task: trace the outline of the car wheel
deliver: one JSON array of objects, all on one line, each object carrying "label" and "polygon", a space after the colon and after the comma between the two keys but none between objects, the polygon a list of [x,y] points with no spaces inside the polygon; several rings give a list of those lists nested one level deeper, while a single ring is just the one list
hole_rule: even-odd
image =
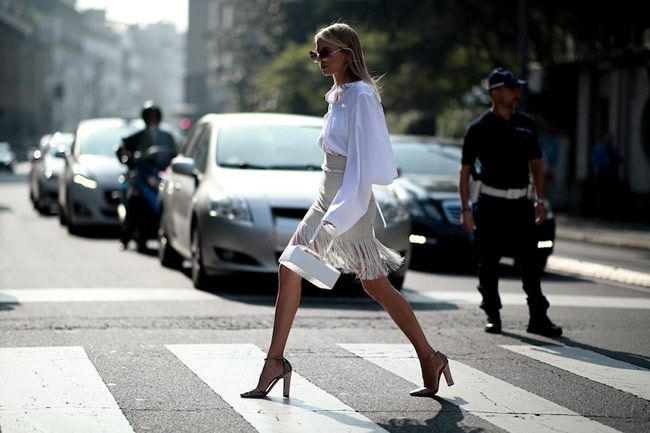
[{"label": "car wheel", "polygon": [[198,289],[203,289],[207,288],[209,282],[209,278],[204,269],[201,252],[200,237],[198,229],[195,224],[192,230],[191,244],[190,248],[191,252],[191,275],[193,286]]},{"label": "car wheel", "polygon": [[71,212],[69,207],[68,206],[66,213],[66,222],[68,233],[72,235],[77,235],[81,232],[79,226],[73,223],[71,217]]},{"label": "car wheel", "polygon": [[161,222],[158,232],[159,247],[158,256],[160,263],[163,267],[174,269],[181,269],[183,258],[170,244],[164,226],[163,219]]},{"label": "car wheel", "polygon": [[35,209],[42,215],[48,215],[50,212],[50,207],[45,204],[44,204],[39,200],[37,200],[35,204]]},{"label": "car wheel", "polygon": [[77,225],[73,224],[69,221],[67,223],[67,229],[69,234],[72,235],[76,235],[80,234],[80,229]]}]

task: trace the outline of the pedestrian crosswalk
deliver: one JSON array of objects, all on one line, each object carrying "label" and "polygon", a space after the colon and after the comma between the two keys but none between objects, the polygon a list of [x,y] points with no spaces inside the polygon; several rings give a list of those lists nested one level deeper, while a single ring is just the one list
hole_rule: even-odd
[{"label": "pedestrian crosswalk", "polygon": [[[65,347],[0,347],[0,430],[4,433],[48,432],[67,433],[130,433],[134,430],[82,346]],[[350,400],[351,389],[333,387],[324,390],[294,363],[290,398],[282,397],[282,384],[278,384],[265,399],[241,399],[238,394],[252,387],[263,364],[264,352],[253,343],[232,344],[168,344],[163,347],[182,363],[188,377],[195,375],[257,432],[336,432],[363,433],[390,431],[390,425],[377,419],[378,415],[366,407],[356,410]],[[456,360],[452,353],[450,363],[456,385],[448,388],[443,380],[437,396],[465,413],[477,417],[493,426],[495,431],[518,432],[613,432],[618,431],[587,414],[581,414],[514,384],[507,374],[496,377],[471,365],[471,361],[460,356]],[[607,384],[615,392],[627,392],[632,399],[650,400],[650,371],[582,348],[558,345],[502,345],[494,348],[523,362],[531,358],[556,371],[554,387],[564,387],[563,377],[570,374],[582,380]],[[366,362],[379,368],[385,378],[404,380],[414,387],[421,385],[421,374],[418,360],[411,346],[402,344],[366,343],[361,344],[341,343],[333,346],[332,350],[349,354],[339,356],[337,362],[346,363],[346,370],[359,368],[358,375],[367,374]],[[390,394],[390,389],[381,390],[384,379],[377,377],[367,387]],[[537,374],[533,365],[528,373],[532,378]],[[423,415],[429,420],[436,413]],[[351,357],[361,361],[350,363]],[[413,399],[406,394],[403,399]]]}]

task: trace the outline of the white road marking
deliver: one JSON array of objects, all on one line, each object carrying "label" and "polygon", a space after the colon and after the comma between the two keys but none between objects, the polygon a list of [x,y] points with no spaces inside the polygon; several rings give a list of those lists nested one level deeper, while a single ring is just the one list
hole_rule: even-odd
[{"label": "white road marking", "polygon": [[635,285],[645,287],[650,287],[650,274],[611,266],[593,263],[575,259],[552,255],[548,257],[547,269],[554,271],[570,273],[586,277],[608,280],[626,284]]},{"label": "white road marking", "polygon": [[637,396],[650,401],[650,371],[646,369],[590,351],[575,347],[554,345],[537,346],[527,345],[501,345],[501,347],[516,353],[526,356],[586,378]]},{"label": "white road marking", "polygon": [[44,302],[111,302],[134,301],[190,301],[215,299],[215,295],[191,289],[182,289],[164,288],[160,289],[136,288],[47,288],[45,289],[0,289],[0,303],[21,303]]},{"label": "white road marking", "polygon": [[[561,406],[459,362],[450,359],[450,366],[456,384],[448,388],[442,377],[438,396],[463,409],[509,432],[555,433],[559,432],[584,433],[609,433],[617,431]],[[338,344],[343,348],[366,360],[371,362],[421,387],[421,373],[419,363],[412,346],[397,344]]]},{"label": "white road marking", "polygon": [[133,430],[91,362],[82,347],[14,347],[0,349],[0,402],[0,430],[4,433],[48,432],[67,433],[133,433]]},{"label": "white road marking", "polygon": [[282,398],[282,383],[277,383],[266,399],[242,399],[239,394],[252,388],[256,385],[263,363],[264,353],[253,344],[192,344],[190,345],[166,345],[168,349],[259,432],[290,433],[328,433],[333,432],[344,433],[387,432],[366,417],[300,376],[294,371],[292,375],[290,399]]},{"label": "white road marking", "polygon": [[[571,295],[560,295],[556,294],[552,295],[545,295],[552,306],[598,308],[631,309],[650,309],[650,298],[640,297],[623,297],[601,296]],[[481,301],[481,294],[477,291],[433,291],[425,292],[403,291],[410,303],[438,303],[461,304],[470,304],[479,305]],[[513,305],[522,306],[526,305],[526,295],[523,292],[519,293],[500,293],[501,301],[503,305]]]}]

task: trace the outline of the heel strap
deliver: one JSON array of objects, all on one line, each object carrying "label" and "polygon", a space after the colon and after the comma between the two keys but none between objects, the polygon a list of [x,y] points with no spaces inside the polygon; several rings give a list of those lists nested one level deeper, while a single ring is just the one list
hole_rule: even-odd
[{"label": "heel strap", "polygon": [[266,361],[267,360],[282,360],[286,359],[282,356],[270,356],[263,359]]}]

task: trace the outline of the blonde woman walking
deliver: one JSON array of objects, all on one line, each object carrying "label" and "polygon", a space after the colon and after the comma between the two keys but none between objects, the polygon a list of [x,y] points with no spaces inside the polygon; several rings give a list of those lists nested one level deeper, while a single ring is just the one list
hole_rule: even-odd
[{"label": "blonde woman walking", "polygon": [[[323,176],[318,197],[299,225],[289,244],[307,245],[316,232],[316,238],[310,247],[344,272],[356,274],[366,292],[380,303],[413,345],[420,361],[424,386],[410,392],[414,396],[433,396],[438,391],[440,378],[443,373],[449,386],[453,384],[447,358],[429,344],[407,300],[390,284],[387,275],[401,265],[403,260],[398,254],[381,244],[374,236],[373,223],[377,207],[372,192],[372,184],[389,185],[397,175],[392,149],[378,91],[367,69],[360,41],[355,31],[349,25],[338,23],[322,29],[315,35],[315,51],[310,52],[311,59],[318,64],[324,76],[333,76],[334,84],[324,97],[329,105],[318,143],[325,153]],[[286,267],[279,265],[279,285],[272,338],[267,357],[256,388],[240,395],[244,398],[261,398],[266,396],[276,383],[283,379],[285,397],[289,396],[292,367],[283,355],[288,337],[301,297],[301,277]],[[331,236],[335,236],[333,246],[326,251]]]}]

